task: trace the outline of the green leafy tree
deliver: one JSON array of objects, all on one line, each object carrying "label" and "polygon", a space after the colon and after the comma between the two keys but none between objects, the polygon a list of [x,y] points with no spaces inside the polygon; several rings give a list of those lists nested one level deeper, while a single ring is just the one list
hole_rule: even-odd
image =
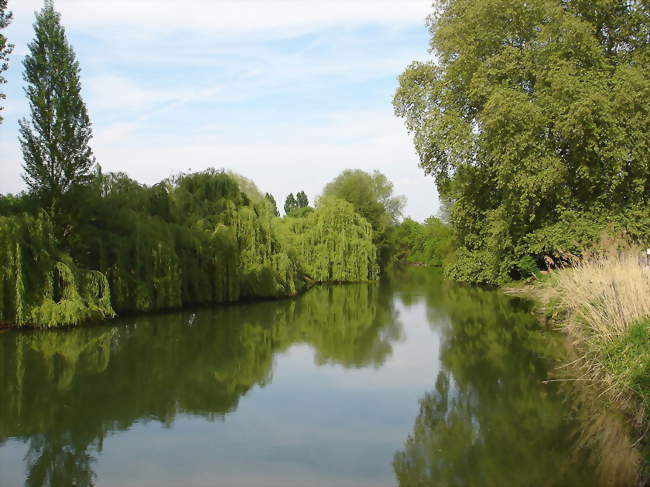
[{"label": "green leafy tree", "polygon": [[305,208],[309,206],[309,203],[308,198],[305,192],[301,191],[296,194],[296,200],[298,208]]},{"label": "green leafy tree", "polygon": [[64,199],[73,194],[78,187],[89,182],[95,160],[88,144],[92,136],[91,123],[81,96],[80,68],[74,52],[66,37],[59,13],[55,11],[51,0],[46,0],[43,9],[36,14],[35,28],[35,38],[29,45],[29,53],[24,60],[24,79],[27,84],[25,91],[30,104],[31,120],[21,119],[20,124],[20,139],[24,161],[24,179],[31,191],[37,195],[43,206],[59,224]]},{"label": "green leafy tree", "polygon": [[[8,60],[14,46],[8,42],[7,38],[0,32],[0,84],[5,84],[6,80],[1,74],[8,69]],[[0,31],[5,28],[11,23],[12,17],[12,13],[7,10],[7,0],[0,0]],[[0,92],[0,100],[4,100],[6,97],[5,93]],[[3,118],[0,114],[0,124],[3,120]],[[0,105],[0,111],[4,108]]]},{"label": "green leafy tree", "polygon": [[287,197],[285,201],[284,208],[285,214],[288,215],[294,210],[298,208],[298,204],[296,199],[293,194],[294,193],[290,193]]},{"label": "green leafy tree", "polygon": [[381,173],[375,170],[372,174],[361,170],[348,170],[344,171],[332,181],[326,185],[323,192],[323,196],[340,198],[352,204],[357,212],[371,224],[373,231],[375,243],[378,247],[380,264],[384,265],[392,259],[393,250],[390,234],[400,218],[405,202],[404,196],[393,196],[393,184]]},{"label": "green leafy tree", "polygon": [[646,0],[528,0],[443,0],[428,20],[431,37],[430,48],[435,60],[412,63],[402,75],[394,100],[395,113],[403,118],[413,137],[423,170],[435,177],[441,196],[450,203],[449,219],[461,242],[457,265],[449,269],[453,278],[497,283],[510,278],[523,256],[561,255],[561,251],[575,251],[613,222],[641,239],[648,239],[650,186],[650,63],[650,6]]},{"label": "green leafy tree", "polygon": [[380,171],[375,171],[371,174],[361,170],[349,170],[344,171],[324,187],[323,195],[337,197],[351,203],[360,214],[370,222],[374,230],[380,232],[391,224],[396,224],[401,214],[405,201],[404,196],[393,196],[393,185]]},{"label": "green leafy tree", "polygon": [[271,207],[273,215],[277,217],[281,216],[277,207],[277,204],[272,194],[266,192],[265,197],[266,199],[269,203]]}]

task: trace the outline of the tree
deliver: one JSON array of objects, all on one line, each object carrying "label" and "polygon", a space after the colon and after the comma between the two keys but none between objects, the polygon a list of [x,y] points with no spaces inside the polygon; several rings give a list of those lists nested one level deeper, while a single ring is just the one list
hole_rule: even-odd
[{"label": "tree", "polygon": [[305,192],[303,191],[299,191],[296,196],[296,200],[298,208],[305,208],[309,206],[309,203],[308,198]]},{"label": "tree", "polygon": [[531,0],[443,0],[428,20],[431,37],[431,51],[436,60],[412,63],[401,76],[394,100],[395,114],[404,118],[425,172],[435,177],[440,195],[450,203],[449,219],[461,243],[459,264],[451,270],[452,278],[496,283],[509,279],[524,256],[564,255],[562,251],[574,252],[612,224],[642,240],[648,239],[650,190],[650,77],[650,7],[646,0]]},{"label": "tree", "polygon": [[393,184],[381,173],[375,170],[372,174],[359,170],[345,170],[331,182],[326,185],[323,192],[323,196],[333,196],[350,202],[360,214],[370,222],[376,232],[381,230],[392,224],[396,224],[401,214],[405,201],[403,196],[393,196]]},{"label": "tree", "polygon": [[298,208],[298,204],[292,192],[287,197],[285,201],[284,208],[285,214],[288,215],[294,210]]},{"label": "tree", "polygon": [[58,223],[61,215],[63,200],[78,187],[90,181],[92,168],[95,162],[89,143],[92,136],[91,124],[86,107],[81,97],[80,68],[74,52],[66,37],[59,13],[55,11],[51,0],[46,0],[43,9],[36,14],[35,28],[35,38],[29,45],[29,53],[23,62],[25,70],[23,78],[27,85],[25,91],[30,105],[31,121],[20,120],[20,139],[24,160],[24,180],[31,191],[37,195],[43,206]]},{"label": "tree", "polygon": [[[6,80],[1,74],[8,69],[8,60],[14,46],[8,42],[7,38],[0,32],[0,84],[5,84]],[[0,0],[0,30],[4,29],[12,22],[12,13],[7,10],[7,0]],[[4,100],[6,97],[5,93],[0,92],[0,100]],[[0,124],[3,120],[3,118],[0,114]],[[0,111],[4,108],[0,105]]]},{"label": "tree", "polygon": [[393,184],[381,173],[375,170],[372,174],[359,170],[345,170],[324,188],[323,195],[340,198],[352,204],[357,212],[367,220],[372,225],[374,236],[374,241],[378,248],[380,257],[380,263],[384,266],[392,257],[392,251],[389,235],[401,216],[405,200],[404,196],[393,196]]},{"label": "tree", "polygon": [[277,207],[277,204],[272,194],[266,192],[265,197],[266,199],[269,203],[271,207],[273,215],[277,217],[281,216]]}]

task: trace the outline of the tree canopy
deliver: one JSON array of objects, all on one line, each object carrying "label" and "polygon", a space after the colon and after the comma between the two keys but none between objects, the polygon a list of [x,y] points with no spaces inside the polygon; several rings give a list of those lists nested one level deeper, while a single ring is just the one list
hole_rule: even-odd
[{"label": "tree canopy", "polygon": [[[11,23],[12,17],[12,13],[7,10],[7,0],[0,0],[0,81],[0,85],[6,83],[6,79],[1,74],[8,69],[8,60],[14,46],[8,42],[8,39],[3,35],[1,31],[7,27]],[[5,93],[0,92],[0,100],[4,100],[6,97]],[[0,114],[0,124],[3,120],[3,118]],[[0,111],[4,108],[0,105]]]},{"label": "tree canopy", "polygon": [[643,0],[531,0],[442,0],[428,20],[431,37],[430,50],[436,60],[412,63],[402,75],[394,100],[395,111],[413,135],[422,168],[436,178],[439,191],[451,204],[449,217],[461,242],[458,263],[451,270],[452,278],[497,283],[508,278],[525,256],[557,255],[562,251],[575,251],[595,238],[604,227],[614,224],[639,239],[650,236],[648,205],[650,194],[650,50],[650,6]]},{"label": "tree canopy", "polygon": [[298,208],[305,208],[309,206],[309,201],[307,196],[305,192],[301,191],[296,194],[296,201]]},{"label": "tree canopy", "polygon": [[36,194],[42,205],[57,221],[61,211],[62,200],[78,186],[89,182],[95,159],[88,144],[92,136],[91,123],[84,103],[81,97],[80,68],[74,52],[66,37],[59,13],[55,11],[52,2],[47,0],[41,11],[36,13],[35,38],[29,45],[29,53],[24,60],[24,80],[27,84],[25,92],[29,101],[31,115],[30,122],[23,118],[20,122],[20,140],[24,161],[24,179],[31,191]]},{"label": "tree canopy", "polygon": [[285,215],[289,215],[292,211],[298,208],[298,204],[292,192],[285,198],[284,209]]},{"label": "tree canopy", "polygon": [[371,224],[375,243],[378,247],[380,264],[384,265],[392,259],[393,250],[390,243],[389,235],[401,216],[405,201],[404,196],[393,196],[393,184],[383,174],[378,171],[370,173],[358,169],[354,170],[349,169],[344,171],[324,187],[323,197],[335,197],[346,201],[352,204],[355,210]]},{"label": "tree canopy", "polygon": [[266,194],[265,192],[265,197],[269,204],[271,209],[274,216],[279,217],[280,215],[275,198],[274,199],[273,195],[267,192]]}]

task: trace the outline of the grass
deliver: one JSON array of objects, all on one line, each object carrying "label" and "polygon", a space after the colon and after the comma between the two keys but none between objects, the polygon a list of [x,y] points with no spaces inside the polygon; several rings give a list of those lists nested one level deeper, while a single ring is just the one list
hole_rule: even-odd
[{"label": "grass", "polygon": [[545,295],[544,299],[556,313],[562,315],[558,325],[571,339],[578,354],[576,362],[581,371],[581,380],[589,381],[614,403],[622,405],[638,418],[643,418],[650,408],[650,269],[642,264],[639,250],[629,249],[623,251],[615,250],[587,255],[580,259],[573,258],[572,266],[551,273],[551,278],[543,282],[540,287]]},{"label": "grass", "polygon": [[[574,381],[580,385],[581,395],[597,409],[619,411],[627,417],[634,436],[630,442],[631,448],[638,447],[640,455],[638,465],[640,485],[650,485],[650,442],[648,436],[650,425],[650,269],[642,264],[645,257],[640,249],[614,245],[602,245],[599,251],[581,257],[567,256],[568,265],[561,266],[537,279],[530,280],[523,288],[518,286],[505,290],[516,294],[527,294],[543,303],[542,311],[568,337],[570,362],[561,368],[564,380]],[[614,455],[615,448],[610,445],[602,448],[610,456]],[[608,437],[601,429],[594,437]]]},{"label": "grass", "polygon": [[570,255],[569,264],[551,272],[527,287],[537,299],[543,302],[546,315],[568,336],[573,360],[564,367],[564,375],[591,390],[593,396],[604,405],[621,411],[629,417],[640,444],[647,443],[650,413],[650,268],[644,266],[641,250],[628,247],[621,250],[619,245],[578,258]]},{"label": "grass", "polygon": [[601,353],[601,360],[608,375],[612,377],[613,387],[618,390],[625,391],[630,391],[639,398],[646,411],[650,411],[650,320],[643,320],[632,324],[623,336],[612,341]]}]

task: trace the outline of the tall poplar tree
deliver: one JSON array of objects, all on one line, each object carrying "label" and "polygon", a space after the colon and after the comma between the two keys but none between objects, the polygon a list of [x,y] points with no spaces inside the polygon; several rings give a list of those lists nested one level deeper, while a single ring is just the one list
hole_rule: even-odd
[{"label": "tall poplar tree", "polygon": [[292,192],[287,197],[284,204],[284,210],[286,215],[290,214],[292,210],[298,208],[298,204]]},{"label": "tall poplar tree", "polygon": [[309,203],[308,198],[305,192],[303,191],[299,191],[296,196],[296,201],[299,209],[300,208],[305,208],[309,206]]},{"label": "tall poplar tree", "polygon": [[52,0],[45,0],[44,7],[36,15],[35,28],[35,38],[28,46],[30,52],[23,62],[25,70],[23,78],[27,84],[25,91],[30,104],[31,120],[21,119],[20,124],[20,140],[24,159],[23,178],[31,191],[35,193],[43,206],[56,221],[60,220],[63,199],[76,187],[89,181],[95,160],[88,144],[92,136],[91,124],[81,95],[80,68],[74,52],[66,37],[59,13],[55,11]]},{"label": "tall poplar tree", "polygon": [[268,201],[271,207],[274,216],[279,217],[280,215],[279,210],[278,212],[277,204],[272,194],[271,194],[267,192],[265,195],[266,200]]},{"label": "tall poplar tree", "polygon": [[[6,80],[1,74],[8,69],[8,60],[14,46],[8,42],[7,38],[0,32],[0,84],[5,84]],[[12,17],[12,13],[7,10],[7,0],[0,0],[0,31],[5,28],[11,23]],[[5,93],[0,92],[0,100],[4,100],[6,97]],[[0,124],[3,120],[3,118],[0,114]],[[0,105],[0,111],[4,108]]]}]

